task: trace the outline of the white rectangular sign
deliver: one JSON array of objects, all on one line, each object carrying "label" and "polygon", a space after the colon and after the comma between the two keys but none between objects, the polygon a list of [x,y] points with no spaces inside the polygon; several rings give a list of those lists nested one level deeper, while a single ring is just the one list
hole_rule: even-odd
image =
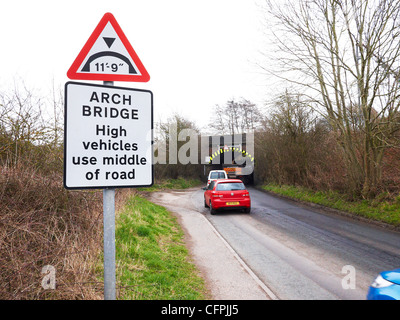
[{"label": "white rectangular sign", "polygon": [[153,96],[151,91],[110,86],[72,82],[67,82],[65,86],[64,179],[64,188],[71,189],[131,187],[148,186],[153,184],[152,136],[153,122]]}]

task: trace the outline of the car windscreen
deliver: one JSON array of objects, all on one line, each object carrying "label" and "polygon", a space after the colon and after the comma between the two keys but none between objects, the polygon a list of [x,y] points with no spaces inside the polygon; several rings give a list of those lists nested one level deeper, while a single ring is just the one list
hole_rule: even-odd
[{"label": "car windscreen", "polygon": [[234,183],[219,183],[216,188],[217,191],[230,191],[241,190],[245,190],[245,187],[243,183],[236,182]]},{"label": "car windscreen", "polygon": [[212,172],[210,176],[210,179],[224,179],[225,177],[225,173],[223,172]]}]

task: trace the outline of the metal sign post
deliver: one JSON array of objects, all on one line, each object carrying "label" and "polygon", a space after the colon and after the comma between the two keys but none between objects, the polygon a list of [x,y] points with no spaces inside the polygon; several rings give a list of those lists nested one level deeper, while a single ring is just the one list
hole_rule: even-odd
[{"label": "metal sign post", "polygon": [[103,189],[103,208],[104,248],[104,300],[116,300],[116,283],[115,260],[115,189]]},{"label": "metal sign post", "polygon": [[[107,188],[103,190],[103,230],[104,258],[104,300],[116,300],[116,282],[115,259],[115,189]],[[108,86],[112,86],[115,84],[111,81],[104,81],[103,84]]]}]

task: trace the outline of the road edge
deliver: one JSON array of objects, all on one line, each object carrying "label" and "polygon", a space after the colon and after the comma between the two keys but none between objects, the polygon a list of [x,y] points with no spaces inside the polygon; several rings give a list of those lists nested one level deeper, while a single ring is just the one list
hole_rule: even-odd
[{"label": "road edge", "polygon": [[206,221],[217,236],[223,243],[237,260],[240,264],[245,270],[253,279],[260,287],[271,300],[279,300],[279,298],[273,293],[271,289],[269,289],[251,269],[241,258],[237,253],[222,236],[218,231],[207,218],[203,215],[202,216]]}]

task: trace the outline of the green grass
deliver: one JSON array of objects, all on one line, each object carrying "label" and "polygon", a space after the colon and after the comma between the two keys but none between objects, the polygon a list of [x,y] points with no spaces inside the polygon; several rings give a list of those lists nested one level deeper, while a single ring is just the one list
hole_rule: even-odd
[{"label": "green grass", "polygon": [[129,199],[123,210],[119,213],[116,224],[116,245],[117,283],[121,287],[119,299],[154,300],[187,300],[206,299],[206,291],[204,281],[199,275],[197,269],[189,260],[189,255],[183,240],[183,232],[175,217],[163,207],[154,204],[140,196],[136,195]]},{"label": "green grass", "polygon": [[202,182],[198,179],[187,179],[180,178],[176,179],[169,179],[154,183],[153,186],[145,188],[138,188],[139,191],[148,191],[150,192],[157,191],[165,189],[188,189],[186,188],[196,187],[202,184]]},{"label": "green grass", "polygon": [[400,226],[400,196],[393,200],[389,199],[383,194],[372,200],[349,201],[346,196],[334,191],[315,191],[303,187],[295,186],[267,184],[261,187],[265,190],[299,200],[319,204],[328,207],[344,211],[366,218],[387,223],[397,227]]}]

